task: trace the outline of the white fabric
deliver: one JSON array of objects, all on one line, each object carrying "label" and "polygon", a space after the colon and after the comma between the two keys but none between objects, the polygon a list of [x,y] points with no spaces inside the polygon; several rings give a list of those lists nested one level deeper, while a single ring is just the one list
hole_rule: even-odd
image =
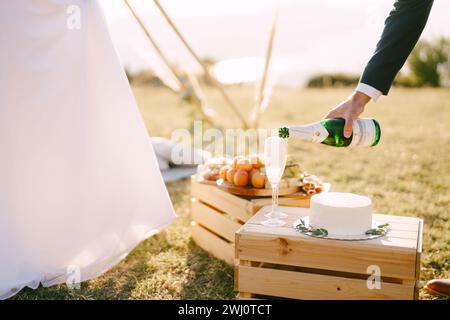
[{"label": "white fabric", "polygon": [[[65,282],[72,271],[76,279],[76,267],[81,268],[80,280],[84,281],[100,275],[122,259],[141,241],[169,224],[175,215],[160,173],[150,140],[113,46],[99,4],[93,0],[14,0],[0,2],[0,241],[0,298],[8,298],[25,286],[35,288],[41,283],[45,286]],[[66,28],[69,5],[77,5],[81,10],[81,29]]]},{"label": "white fabric", "polygon": [[357,86],[356,91],[362,92],[363,93],[370,97],[375,103],[378,99],[382,94],[382,92],[375,88],[371,86],[360,82]]},{"label": "white fabric", "polygon": [[[152,137],[152,142],[154,150],[158,158],[161,158],[165,160],[169,163],[172,163],[178,165],[195,165],[206,162],[211,157],[211,153],[207,151],[203,150],[199,148],[194,148],[190,146],[175,142],[171,140],[165,138],[159,137]],[[182,156],[179,160],[177,159],[178,156]],[[183,163],[177,163],[181,161]],[[175,157],[172,156],[175,154]]]}]

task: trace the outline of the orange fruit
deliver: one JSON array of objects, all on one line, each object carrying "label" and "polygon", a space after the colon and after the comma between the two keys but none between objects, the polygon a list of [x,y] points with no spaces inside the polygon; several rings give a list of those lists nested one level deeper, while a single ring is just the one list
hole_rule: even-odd
[{"label": "orange fruit", "polygon": [[230,166],[222,166],[219,171],[219,174],[221,178],[225,181],[227,180],[227,172],[230,168]]},{"label": "orange fruit", "polygon": [[251,181],[253,175],[257,173],[260,173],[260,171],[256,169],[252,168],[254,169],[250,170],[249,175],[249,180]]},{"label": "orange fruit", "polygon": [[253,187],[258,188],[264,188],[265,186],[266,180],[266,176],[260,173],[261,172],[256,172],[258,173],[253,174],[251,180],[251,184],[252,182]]},{"label": "orange fruit", "polygon": [[239,160],[244,159],[244,157],[242,156],[237,156],[233,158],[232,163],[232,167],[233,169],[237,169],[237,164]]},{"label": "orange fruit", "polygon": [[247,171],[243,170],[237,170],[234,176],[234,184],[237,186],[245,186],[248,184],[249,180],[249,175]]},{"label": "orange fruit", "polygon": [[249,160],[250,159],[243,158],[238,160],[237,159],[236,168],[238,170],[242,170],[249,171],[253,169],[253,167]]},{"label": "orange fruit", "polygon": [[236,172],[236,170],[232,168],[228,169],[228,170],[226,174],[226,180],[231,183],[234,184],[234,176]]},{"label": "orange fruit", "polygon": [[262,163],[259,158],[258,155],[251,155],[250,157],[249,155],[250,163],[251,163],[253,168],[258,169],[260,169],[262,167]]}]

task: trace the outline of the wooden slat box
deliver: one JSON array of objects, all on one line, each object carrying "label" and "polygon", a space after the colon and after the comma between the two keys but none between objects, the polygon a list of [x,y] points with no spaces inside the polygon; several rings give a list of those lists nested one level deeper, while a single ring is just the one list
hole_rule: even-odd
[{"label": "wooden slat box", "polygon": [[[234,265],[235,252],[234,248],[235,232],[257,212],[260,208],[271,203],[271,197],[261,198],[247,198],[237,196],[222,190],[212,184],[199,183],[194,175],[191,178],[191,233],[194,240],[200,247],[209,252],[214,256],[225,261],[230,264]],[[280,197],[279,204],[285,206],[309,207],[309,197],[301,194],[288,197]]]},{"label": "wooden slat box", "polygon": [[[390,223],[390,230],[386,236],[377,239],[358,241],[345,241],[315,238],[298,233],[293,227],[293,222],[300,217],[309,215],[309,209],[285,207],[283,211],[289,215],[283,227],[266,227],[260,224],[271,207],[264,207],[251,218],[236,234],[236,255],[235,286],[240,298],[252,298],[261,296],[279,297],[297,299],[417,299],[420,264],[422,229],[423,221],[418,218],[374,214],[375,221]],[[369,276],[367,267],[376,265],[380,268],[381,282],[381,289],[368,289],[367,282]]]}]

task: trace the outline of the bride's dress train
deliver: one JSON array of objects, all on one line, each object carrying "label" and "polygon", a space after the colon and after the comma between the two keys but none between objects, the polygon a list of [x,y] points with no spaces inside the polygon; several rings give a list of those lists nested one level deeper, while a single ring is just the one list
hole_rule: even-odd
[{"label": "bride's dress train", "polygon": [[[139,242],[170,224],[175,215],[159,171],[151,143],[113,46],[99,4],[92,0],[15,0],[0,2],[0,258],[0,298],[10,297],[26,286],[35,288],[41,283],[46,286],[65,282],[68,277],[80,276],[79,280],[83,281],[100,275],[126,256]],[[71,4],[79,7],[81,20],[80,29],[67,28],[68,8]]]}]

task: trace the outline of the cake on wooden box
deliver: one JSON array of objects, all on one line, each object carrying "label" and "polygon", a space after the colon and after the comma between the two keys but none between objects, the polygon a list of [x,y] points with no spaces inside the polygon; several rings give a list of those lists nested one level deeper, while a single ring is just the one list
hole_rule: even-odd
[{"label": "cake on wooden box", "polygon": [[341,236],[362,235],[372,228],[372,203],[371,199],[367,197],[349,193],[331,192],[327,193],[323,193],[312,196],[310,201],[311,213],[309,221],[310,225],[316,228],[322,228],[327,230],[329,234]]}]

